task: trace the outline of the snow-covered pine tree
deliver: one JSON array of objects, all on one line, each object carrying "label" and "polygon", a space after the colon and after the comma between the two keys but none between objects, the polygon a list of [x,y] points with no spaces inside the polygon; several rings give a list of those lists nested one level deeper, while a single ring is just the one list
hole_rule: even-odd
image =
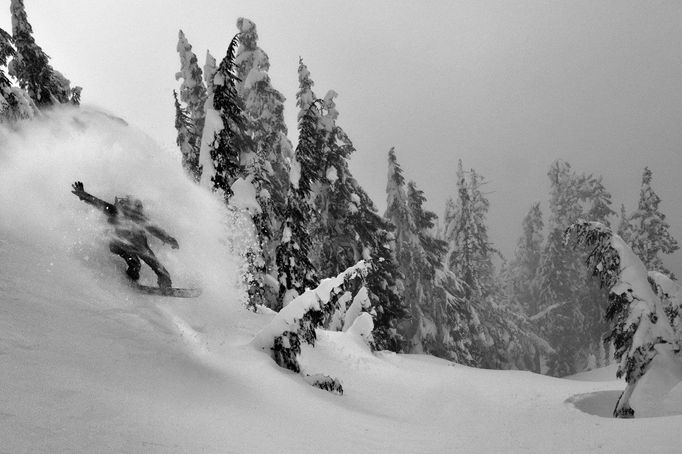
[{"label": "snow-covered pine tree", "polygon": [[[421,335],[422,345],[427,345],[424,350],[445,358],[455,360],[460,356],[451,341],[450,326],[455,320],[453,308],[454,304],[459,303],[454,295],[456,290],[462,291],[453,275],[447,280],[442,279],[442,262],[448,248],[445,241],[436,237],[434,233],[436,214],[423,208],[426,198],[421,190],[417,188],[415,183],[410,181],[407,186],[407,198],[410,222],[415,227],[410,243],[412,251],[412,266],[417,268],[404,270],[406,289],[410,288],[420,305],[420,311],[426,315],[427,323],[421,320],[422,324],[418,331]],[[430,324],[433,332],[427,332]],[[418,281],[411,284],[410,279]],[[405,296],[406,301],[410,301],[409,297]],[[454,286],[443,284],[454,284]]]},{"label": "snow-covered pine tree", "polygon": [[[244,105],[236,90],[237,78],[234,60],[240,36],[236,34],[229,45],[225,56],[216,69],[214,58],[208,52],[204,71],[207,87],[206,118],[202,139],[199,163],[202,169],[200,184],[208,186],[222,197],[227,205],[245,209],[252,219],[260,247],[251,248],[246,254],[249,269],[245,277],[248,286],[249,302],[250,307],[265,303],[265,283],[266,268],[261,249],[264,239],[270,236],[268,223],[264,219],[263,208],[264,200],[259,173],[250,171],[255,166],[262,165],[262,161],[254,158],[255,145],[247,130],[248,119],[244,113]],[[236,187],[240,193],[234,198]]]},{"label": "snow-covered pine tree", "polygon": [[227,203],[233,194],[231,186],[243,173],[242,163],[245,155],[251,154],[254,147],[250,138],[246,133],[246,121],[243,103],[236,92],[235,54],[239,39],[239,35],[235,35],[229,45],[225,56],[212,74],[207,72],[207,76],[211,81],[210,95],[212,95],[213,109],[219,114],[222,128],[215,132],[210,148],[210,155],[213,165],[213,174],[209,175],[213,189],[220,192]]},{"label": "snow-covered pine tree", "polygon": [[539,277],[542,299],[540,311],[532,317],[537,324],[541,334],[550,344],[554,350],[547,364],[549,375],[563,376],[582,371],[594,361],[600,366],[600,354],[603,350],[602,343],[606,328],[601,313],[604,308],[598,304],[606,297],[598,283],[583,269],[584,256],[565,245],[562,235],[566,228],[582,216],[595,221],[607,222],[612,212],[609,206],[611,196],[604,188],[599,177],[575,173],[565,161],[554,161],[548,174],[551,186],[550,211],[550,228],[541,263]]},{"label": "snow-covered pine tree", "polygon": [[[312,130],[318,153],[316,158],[318,183],[311,184],[310,200],[313,215],[310,232],[312,243],[310,259],[319,276],[334,276],[363,259],[371,261],[371,268],[367,280],[374,321],[373,335],[376,348],[387,348],[397,351],[402,348],[403,340],[397,329],[398,320],[405,316],[405,310],[395,277],[398,272],[394,256],[390,248],[392,225],[380,217],[369,197],[352,176],[348,166],[348,159],[354,148],[352,143],[341,127],[336,124],[338,113],[334,102],[335,92],[329,91],[320,104],[322,112]],[[302,62],[299,66],[299,78],[301,85],[298,102],[301,109],[315,102],[310,74]]]},{"label": "snow-covered pine tree", "polygon": [[491,362],[486,356],[486,351],[493,341],[484,334],[484,325],[486,321],[482,317],[486,305],[490,304],[490,298],[494,290],[493,285],[492,247],[488,238],[485,220],[489,206],[488,201],[481,192],[482,179],[472,170],[469,174],[468,182],[460,159],[457,174],[457,199],[454,212],[448,213],[445,239],[448,243],[447,268],[461,281],[462,291],[460,309],[461,313],[459,317],[467,326],[456,326],[456,337],[462,336],[468,339],[470,355],[474,364],[481,366]]},{"label": "snow-covered pine tree", "polygon": [[[619,378],[624,376],[628,385],[617,402],[613,415],[619,418],[633,418],[636,412],[630,407],[630,399],[641,378],[648,372],[654,357],[664,353],[666,360],[675,362],[673,367],[680,368],[678,336],[671,325],[671,314],[666,310],[669,306],[657,292],[661,290],[660,281],[651,278],[643,263],[621,238],[614,234],[603,224],[579,220],[566,230],[566,241],[572,240],[592,248],[587,262],[591,272],[609,289],[608,304],[605,317],[610,324],[609,340],[613,342],[615,349],[615,359],[619,362],[617,373]],[[651,284],[657,284],[655,291]]]},{"label": "snow-covered pine tree", "polygon": [[358,248],[356,232],[346,220],[351,208],[353,190],[348,180],[350,176],[347,159],[354,150],[353,144],[342,129],[335,123],[338,116],[333,99],[337,94],[333,91],[329,91],[322,102],[323,111],[318,128],[322,143],[320,159],[320,183],[313,193],[312,203],[316,216],[313,237],[315,254],[313,261],[321,276],[335,276],[362,258],[362,250]]},{"label": "snow-covered pine tree", "polygon": [[509,265],[510,285],[508,296],[512,307],[529,316],[539,313],[540,299],[540,292],[537,278],[541,260],[544,239],[543,234],[544,224],[539,202],[532,205],[522,222],[522,236],[518,240],[514,258]]},{"label": "snow-covered pine tree", "polygon": [[[13,38],[16,49],[16,53],[9,65],[9,74],[17,79],[20,87],[26,90],[30,97],[39,108],[55,104],[71,102],[72,92],[69,81],[49,64],[49,58],[36,43],[32,35],[33,31],[27,17],[23,0],[11,0],[10,9],[12,16],[12,24]],[[76,93],[80,98],[80,89]]]},{"label": "snow-covered pine tree", "polygon": [[[316,133],[320,114],[316,103],[308,104],[299,97],[297,104],[302,107],[308,107],[299,113],[299,136],[293,168],[297,170],[297,175],[293,175],[288,190],[284,214],[285,220],[282,229],[281,240],[276,251],[278,279],[280,285],[279,298],[280,303],[285,306],[295,297],[302,294],[306,289],[314,287],[318,281],[315,268],[309,258],[310,254],[311,240],[309,230],[312,217],[312,208],[309,203],[312,192],[312,186],[319,182],[320,176],[318,157],[320,152],[319,138]],[[299,70],[299,75],[304,74]]]},{"label": "snow-covered pine tree", "polygon": [[176,142],[182,153],[182,163],[185,170],[195,181],[199,181],[201,173],[198,163],[199,162],[198,143],[193,123],[186,108],[181,105],[178,99],[177,92],[173,91],[175,110],[175,127],[177,131],[177,137]]},{"label": "snow-covered pine tree", "polygon": [[10,35],[2,29],[0,27],[0,108],[3,118],[7,116],[7,112],[10,108],[14,100],[10,90],[11,84],[4,71],[2,68],[6,66],[9,58],[15,54],[15,51],[12,45],[12,39]]},{"label": "snow-covered pine tree", "polygon": [[458,197],[456,215],[449,221],[454,223],[447,231],[449,235],[445,238],[451,248],[449,268],[461,279],[464,286],[464,297],[469,300],[477,300],[484,299],[491,293],[494,280],[494,271],[492,263],[492,255],[494,251],[488,237],[485,219],[489,208],[489,203],[481,191],[481,186],[485,183],[476,172],[471,169],[468,182],[460,160],[458,164],[457,179],[457,185]]},{"label": "snow-covered pine tree", "polygon": [[[606,366],[608,361],[604,346],[604,339],[608,330],[608,325],[603,316],[605,308],[599,302],[605,301],[608,297],[608,289],[603,288],[599,281],[588,272],[583,274],[583,284],[579,298],[580,312],[584,321],[581,325],[582,331],[579,335],[586,341],[579,357],[580,361],[579,365],[580,369],[587,369]],[[615,213],[611,208],[611,195],[604,187],[601,176],[588,175],[583,178],[581,198],[583,202],[583,218],[606,225],[610,228],[610,219]],[[583,264],[587,258],[582,254],[579,259]]]},{"label": "snow-covered pine tree", "polygon": [[176,98],[176,128],[178,132],[177,142],[181,149],[183,166],[189,175],[196,181],[200,181],[201,171],[199,159],[201,144],[206,115],[205,105],[207,98],[207,90],[202,78],[202,72],[198,64],[196,55],[192,51],[192,47],[181,29],[179,30],[176,50],[179,54],[181,66],[180,70],[176,75],[176,80],[183,79],[179,92],[179,97],[184,106],[179,106]]},{"label": "snow-covered pine tree", "polygon": [[[262,236],[262,246],[267,272],[272,278],[267,281],[277,283],[276,249],[281,241],[282,224],[285,220],[286,197],[290,183],[290,167],[293,156],[293,148],[287,137],[287,128],[284,121],[284,96],[272,87],[268,71],[270,66],[267,54],[258,45],[258,36],[255,23],[247,19],[239,18],[236,24],[239,30],[240,44],[235,57],[237,80],[236,89],[244,104],[244,112],[248,120],[245,124],[247,133],[252,139],[255,147],[251,162],[245,163],[247,170],[259,187],[259,201],[263,211],[258,222],[263,224],[262,231],[269,233]],[[278,288],[273,288],[267,293],[270,306],[278,306]]]},{"label": "snow-covered pine tree", "polygon": [[387,208],[384,216],[395,225],[396,253],[400,256],[402,252],[403,245],[409,243],[412,233],[415,229],[413,222],[410,218],[407,195],[405,185],[405,180],[402,169],[397,160],[394,147],[388,151],[388,174],[386,190],[387,194]]},{"label": "snow-covered pine tree", "polygon": [[665,219],[665,214],[661,213],[659,206],[661,201],[660,197],[656,194],[651,185],[653,174],[649,168],[645,167],[642,178],[640,194],[637,210],[630,216],[629,220],[633,227],[632,235],[629,243],[634,251],[643,262],[646,268],[652,271],[658,271],[671,275],[670,271],[665,267],[662,261],[662,254],[670,254],[678,250],[679,246],[677,241],[670,232],[670,226]]},{"label": "snow-covered pine tree", "polygon": [[395,225],[395,247],[397,260],[404,279],[404,289],[403,298],[409,306],[410,319],[401,322],[401,330],[408,343],[408,351],[420,353],[429,353],[449,359],[458,359],[456,354],[452,354],[448,343],[450,306],[445,292],[436,285],[436,273],[442,270],[442,258],[446,251],[446,243],[432,235],[436,215],[424,209],[423,205],[426,200],[422,193],[412,181],[406,185],[402,170],[397,161],[394,148],[390,149],[388,157],[387,208],[385,217]]},{"label": "snow-covered pine tree", "polygon": [[619,218],[619,223],[617,229],[617,233],[627,244],[631,243],[634,227],[631,223],[624,204],[621,204]]},{"label": "snow-covered pine tree", "polygon": [[15,56],[15,50],[12,44],[12,37],[0,27],[0,122],[31,118],[37,114],[37,108],[26,91],[12,85],[3,68],[7,66],[8,58]]},{"label": "snow-covered pine tree", "polygon": [[393,249],[393,225],[380,216],[371,199],[355,179],[350,176],[348,180],[350,191],[349,213],[346,220],[355,233],[355,243],[353,248],[365,260],[370,260],[371,267],[367,276],[367,287],[370,304],[370,309],[374,322],[372,334],[374,348],[378,350],[388,350],[399,352],[404,350],[406,341],[398,329],[398,325],[408,314],[408,309],[401,294],[402,278]]},{"label": "snow-covered pine tree", "polygon": [[456,202],[450,201],[447,206],[444,237],[448,244],[448,251],[444,260],[448,271],[460,280],[460,303],[454,305],[455,323],[451,323],[452,338],[457,340],[460,354],[467,363],[490,368],[516,368],[533,369],[538,351],[547,349],[546,343],[533,334],[527,321],[522,314],[512,312],[501,305],[503,298],[502,291],[493,263],[493,255],[498,253],[488,239],[486,220],[489,203],[482,191],[485,180],[475,171],[464,172],[460,161],[458,166],[457,177],[458,198]]}]

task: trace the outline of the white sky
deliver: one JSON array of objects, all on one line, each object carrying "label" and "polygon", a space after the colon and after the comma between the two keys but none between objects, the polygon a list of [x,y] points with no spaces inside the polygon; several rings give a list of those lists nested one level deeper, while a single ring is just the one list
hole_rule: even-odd
[{"label": "white sky", "polygon": [[[425,191],[431,209],[442,215],[445,199],[454,192],[457,159],[489,179],[491,237],[508,257],[520,233],[520,222],[532,202],[548,200],[547,168],[557,157],[569,161],[576,170],[605,175],[605,185],[614,195],[614,211],[623,203],[631,210],[637,202],[642,169],[646,164],[654,171],[654,187],[663,200],[662,206],[678,240],[682,241],[682,200],[678,178],[682,165],[682,51],[682,2],[672,1],[410,1],[305,1],[49,0],[25,0],[36,40],[51,57],[53,66],[83,88],[83,103],[98,104],[139,127],[170,150],[175,142],[172,90],[179,85],[173,77],[180,64],[175,50],[178,29],[182,27],[202,64],[207,48],[219,59],[236,30],[236,19],[242,15],[257,23],[261,47],[270,55],[272,84],[288,98],[286,110],[292,141],[295,137],[295,102],[298,56],[302,56],[312,75],[318,97],[330,89],[338,91],[339,124],[347,131],[357,148],[351,167],[382,212],[385,206],[386,154],[393,145],[406,175]],[[0,12],[0,27],[10,30],[9,0],[5,14]],[[675,273],[682,276],[682,254],[677,253],[673,264]]]}]

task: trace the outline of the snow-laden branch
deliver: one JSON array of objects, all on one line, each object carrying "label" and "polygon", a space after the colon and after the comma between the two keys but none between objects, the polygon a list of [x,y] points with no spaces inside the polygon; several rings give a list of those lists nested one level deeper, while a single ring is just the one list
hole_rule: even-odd
[{"label": "snow-laden branch", "polygon": [[[298,359],[301,351],[301,343],[304,342],[314,346],[316,341],[316,328],[322,327],[333,330],[347,330],[365,309],[369,309],[370,303],[365,286],[366,278],[371,266],[369,262],[361,261],[337,276],[323,280],[316,289],[308,290],[293,300],[277,314],[271,322],[255,338],[253,342],[261,350],[270,350],[273,358],[277,364],[295,372],[302,372]],[[341,393],[343,392],[340,382],[326,377],[330,380],[315,380],[315,386]],[[371,317],[367,315],[370,319],[367,328],[363,330],[362,336],[370,343],[372,328]]]}]

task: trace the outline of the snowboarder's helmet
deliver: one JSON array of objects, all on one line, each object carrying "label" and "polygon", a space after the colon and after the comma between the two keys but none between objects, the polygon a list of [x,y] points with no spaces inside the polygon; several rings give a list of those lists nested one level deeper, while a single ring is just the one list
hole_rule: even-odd
[{"label": "snowboarder's helmet", "polygon": [[144,208],[141,200],[129,195],[124,196],[126,197],[115,197],[115,203],[116,207],[120,208],[123,214],[127,217],[136,220],[144,220],[145,218],[143,208]]}]

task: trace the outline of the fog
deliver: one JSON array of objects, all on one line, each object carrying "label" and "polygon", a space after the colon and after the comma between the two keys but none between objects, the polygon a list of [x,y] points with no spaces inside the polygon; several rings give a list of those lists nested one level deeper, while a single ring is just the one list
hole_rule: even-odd
[{"label": "fog", "polygon": [[[682,166],[682,61],[679,45],[682,40],[682,3],[651,1],[520,1],[510,2],[304,1],[290,2],[218,1],[131,1],[44,0],[27,2],[27,10],[36,40],[51,57],[53,66],[83,88],[83,103],[104,107],[147,133],[170,153],[176,153],[172,91],[180,85],[173,77],[180,64],[175,50],[178,29],[183,28],[202,66],[206,48],[217,58],[222,57],[241,15],[257,23],[261,46],[270,56],[272,85],[287,97],[286,113],[291,139],[295,142],[297,67],[300,55],[311,72],[317,96],[336,89],[339,122],[358,148],[350,166],[382,212],[385,206],[386,160],[389,147],[394,146],[406,176],[426,192],[429,207],[439,214],[455,188],[454,176],[458,158],[488,179],[491,238],[506,256],[512,255],[522,219],[532,202],[548,200],[547,170],[554,159],[566,159],[577,171],[603,175],[617,212],[622,202],[630,211],[637,203],[642,169],[648,165],[654,173],[653,187],[662,199],[661,210],[668,215],[674,237],[682,241],[682,204],[677,175]],[[678,252],[669,262],[676,275],[682,275],[682,254]],[[9,10],[0,15],[0,27],[10,29]]]}]

